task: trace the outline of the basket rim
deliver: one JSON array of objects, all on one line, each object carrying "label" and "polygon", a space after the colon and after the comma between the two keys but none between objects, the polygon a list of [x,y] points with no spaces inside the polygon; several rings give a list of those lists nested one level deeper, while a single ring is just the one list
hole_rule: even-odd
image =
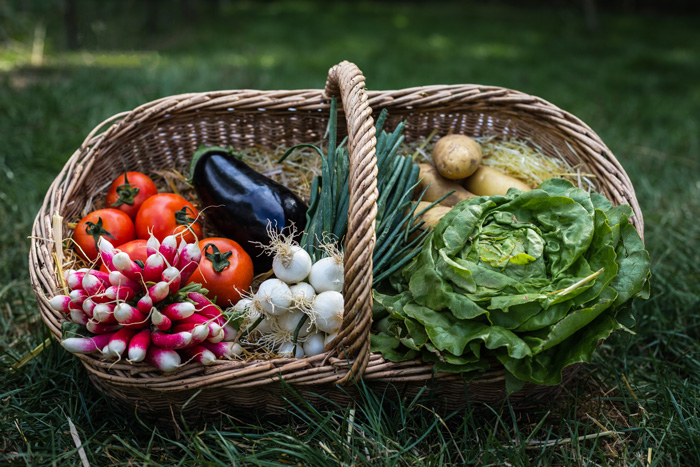
[{"label": "basket rim", "polygon": [[[396,89],[366,90],[367,101],[374,116],[384,109],[391,109],[397,114],[414,114],[438,111],[442,115],[468,110],[477,112],[483,104],[503,106],[499,112],[508,111],[515,119],[519,114],[536,115],[555,121],[569,137],[577,139],[589,156],[604,167],[607,172],[614,173],[619,184],[608,196],[617,204],[628,194],[627,200],[633,211],[632,221],[644,242],[644,216],[637,199],[635,189],[625,169],[601,138],[589,125],[572,113],[559,107],[546,99],[511,88],[492,85],[474,84],[429,84]],[[204,108],[210,108],[222,113],[239,111],[264,113],[277,112],[324,112],[330,108],[330,98],[326,89],[302,88],[276,90],[254,89],[229,89],[176,94],[165,96],[143,103],[135,108],[112,115],[94,127],[73,155],[86,150],[99,142],[102,138],[114,136],[118,128],[128,127],[128,123],[138,117],[154,118],[161,117],[167,118],[175,112],[197,112]],[[226,99],[241,96],[233,108]],[[339,117],[345,117],[344,109],[338,107]],[[484,113],[496,113],[492,108]]]}]

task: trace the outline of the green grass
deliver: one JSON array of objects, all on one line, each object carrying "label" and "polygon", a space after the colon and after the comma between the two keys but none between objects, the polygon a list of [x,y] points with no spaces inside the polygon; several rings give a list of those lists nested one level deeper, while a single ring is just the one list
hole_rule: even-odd
[{"label": "green grass", "polygon": [[[218,14],[201,7],[196,17],[183,15],[178,7],[162,8],[157,33],[143,32],[147,14],[139,2],[79,2],[81,49],[67,51],[61,16],[52,6],[1,6],[0,67],[0,220],[0,465],[79,465],[80,459],[69,425],[73,423],[90,465],[462,465],[591,465],[700,465],[700,265],[700,182],[696,174],[700,168],[700,38],[696,16],[600,14],[601,31],[591,35],[576,8],[518,8],[482,2],[457,3],[377,2],[319,4],[311,2],[223,2]],[[292,397],[289,403],[298,406],[281,419],[241,413],[202,425],[187,425],[175,415],[175,429],[117,408],[92,387],[77,359],[52,344],[15,372],[9,368],[50,336],[39,315],[29,281],[27,255],[31,225],[52,180],[92,127],[112,115],[169,94],[220,89],[287,89],[323,87],[328,67],[347,58],[364,70],[369,89],[392,89],[429,84],[474,83],[502,86],[537,95],[580,117],[600,135],[629,173],[645,217],[645,240],[653,261],[652,297],[635,303],[636,335],[615,334],[601,346],[593,361],[556,404],[529,411],[476,407],[445,414],[432,413],[428,396],[399,403],[367,389],[352,407],[316,411]],[[42,65],[31,65],[32,37],[39,20],[47,27]]]}]

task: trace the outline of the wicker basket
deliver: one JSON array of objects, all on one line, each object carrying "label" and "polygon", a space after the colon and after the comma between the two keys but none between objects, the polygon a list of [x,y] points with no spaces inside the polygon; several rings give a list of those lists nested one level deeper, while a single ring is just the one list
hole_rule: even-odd
[{"label": "wicker basket", "polygon": [[[345,317],[335,348],[317,356],[298,360],[283,358],[261,361],[221,361],[206,367],[191,362],[172,374],[163,375],[146,364],[113,363],[92,355],[78,355],[95,386],[115,400],[149,412],[167,413],[184,407],[197,414],[216,413],[222,407],[284,410],[281,394],[290,386],[312,403],[328,400],[344,403],[355,397],[354,376],[371,386],[395,385],[402,396],[409,396],[428,387],[448,409],[475,402],[500,403],[505,397],[504,370],[496,368],[465,384],[457,374],[435,374],[431,365],[418,361],[394,363],[368,351],[371,320],[371,253],[373,249],[377,194],[373,114],[388,108],[389,128],[406,119],[406,141],[423,139],[436,129],[439,136],[452,131],[474,136],[499,135],[532,139],[549,155],[559,154],[575,163],[582,157],[594,174],[601,190],[615,204],[627,203],[633,207],[635,227],[643,234],[643,218],[630,180],[611,152],[590,128],[573,116],[539,98],[504,88],[470,85],[437,85],[390,91],[366,91],[361,70],[345,61],[330,69],[325,89],[273,91],[241,90],[186,94],[166,97],[112,117],[93,130],[52,183],[34,223],[29,260],[31,279],[43,320],[58,340],[64,315],[51,309],[47,299],[58,293],[53,218],[57,213],[66,220],[77,218],[91,196],[102,189],[126,167],[147,173],[166,168],[184,170],[196,148],[202,144],[248,148],[261,145],[268,148],[321,141],[328,122],[329,95],[341,96],[340,128],[347,127],[350,162],[350,208],[345,260]],[[528,385],[510,398],[515,405],[547,400],[557,388]],[[64,223],[61,235],[70,235]]]}]

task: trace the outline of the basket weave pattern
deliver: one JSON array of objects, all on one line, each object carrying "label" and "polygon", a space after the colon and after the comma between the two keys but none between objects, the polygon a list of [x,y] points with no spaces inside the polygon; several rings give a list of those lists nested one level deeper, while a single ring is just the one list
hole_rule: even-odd
[{"label": "basket weave pattern", "polygon": [[[389,111],[388,129],[406,119],[405,140],[421,140],[437,129],[438,136],[453,132],[477,137],[493,135],[532,139],[547,155],[563,157],[573,165],[583,161],[594,175],[600,191],[615,204],[630,204],[634,212],[633,222],[643,239],[643,217],[628,175],[598,136],[576,117],[539,98],[508,89],[473,85],[434,85],[391,91],[366,91],[361,70],[347,61],[330,68],[325,90],[235,90],[169,96],[116,115],[96,127],[67,162],[50,187],[34,223],[29,258],[31,280],[43,321],[58,340],[64,315],[51,309],[47,300],[60,292],[54,242],[53,216],[58,213],[65,221],[80,218],[91,197],[105,189],[106,184],[128,169],[150,173],[168,168],[184,172],[194,151],[202,144],[243,148],[263,147],[271,149],[321,141],[328,122],[329,96],[341,97],[339,136],[347,132],[350,161],[350,204],[345,260],[345,316],[335,347],[320,355],[302,359],[281,358],[262,361],[218,361],[206,367],[190,362],[173,374],[164,375],[148,365],[106,361],[94,355],[78,355],[95,386],[116,400],[159,413],[184,406],[202,412],[215,412],[223,406],[282,408],[278,394],[283,393],[282,379],[313,402],[321,396],[341,402],[353,398],[352,380],[360,376],[369,386],[393,384],[409,395],[430,384],[449,408],[465,404],[465,388],[472,402],[499,402],[505,397],[504,371],[497,367],[465,385],[457,374],[436,374],[430,365],[417,360],[395,363],[370,352],[372,262],[377,198],[374,115],[385,108]],[[510,397],[513,402],[535,402],[548,397],[556,389],[529,385]],[[65,239],[70,233],[64,224],[62,234]]]}]

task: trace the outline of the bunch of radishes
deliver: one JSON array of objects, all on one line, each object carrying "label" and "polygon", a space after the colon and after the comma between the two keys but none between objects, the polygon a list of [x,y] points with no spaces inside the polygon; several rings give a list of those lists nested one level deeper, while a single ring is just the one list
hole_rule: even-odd
[{"label": "bunch of radishes", "polygon": [[55,310],[66,313],[73,322],[83,325],[93,335],[89,337],[65,337],[62,341],[63,347],[74,353],[100,352],[105,358],[135,362],[146,361],[164,372],[171,372],[190,360],[206,365],[220,358],[232,358],[243,351],[235,341],[236,330],[225,318],[220,308],[208,299],[199,285],[185,285],[201,260],[201,252],[197,243],[178,242],[178,236],[170,235],[160,241],[153,236],[147,242],[148,256],[142,265],[131,259],[127,253],[119,250],[103,237],[98,240],[99,257],[110,272],[87,268],[66,271],[65,278],[69,291],[68,295],[57,295],[48,301]]},{"label": "bunch of radishes", "polygon": [[344,273],[342,255],[331,244],[327,245],[326,256],[314,262],[309,254],[288,236],[280,234],[274,237],[267,249],[274,255],[272,266],[274,276],[262,282],[255,293],[242,298],[233,308],[246,316],[240,330],[246,334],[245,341],[271,351],[282,357],[302,358],[322,353],[327,344],[335,337],[341,326],[343,318],[344,300],[342,293]]}]

